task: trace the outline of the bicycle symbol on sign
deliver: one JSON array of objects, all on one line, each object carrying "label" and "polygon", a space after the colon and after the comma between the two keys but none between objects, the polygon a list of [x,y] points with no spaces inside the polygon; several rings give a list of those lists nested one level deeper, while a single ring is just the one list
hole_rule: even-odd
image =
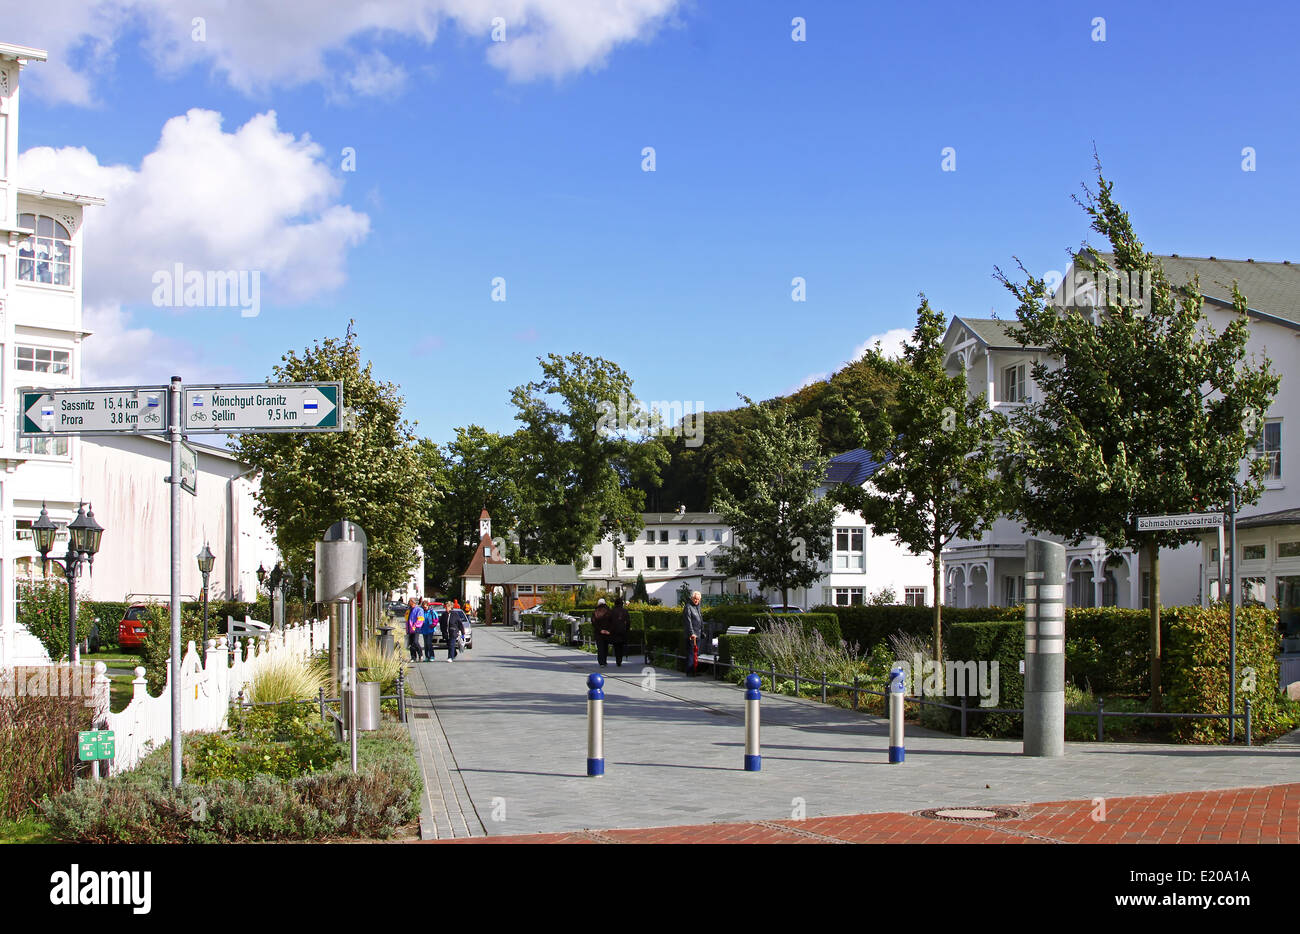
[{"label": "bicycle symbol on sign", "polygon": [[202,422],[206,421],[208,417],[206,411],[200,409],[191,412],[191,422]]}]

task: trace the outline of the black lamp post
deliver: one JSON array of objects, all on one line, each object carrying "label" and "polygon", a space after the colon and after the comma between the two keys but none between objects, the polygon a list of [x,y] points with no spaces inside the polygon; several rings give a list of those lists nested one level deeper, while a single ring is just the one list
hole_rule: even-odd
[{"label": "black lamp post", "polygon": [[259,585],[265,582],[267,572],[260,562],[256,574]]},{"label": "black lamp post", "polygon": [[208,598],[209,576],[213,568],[215,556],[210,550],[206,540],[202,550],[196,557],[198,567],[203,579],[203,657],[206,662],[206,644],[208,640]]},{"label": "black lamp post", "polygon": [[69,525],[68,549],[62,561],[49,558],[49,553],[53,548],[58,526],[49,518],[44,502],[40,515],[32,524],[34,542],[46,568],[50,562],[60,566],[69,586],[69,662],[75,664],[78,660],[77,611],[75,582],[83,561],[87,567],[93,567],[93,558],[99,549],[104,529],[95,521],[92,508],[87,512],[84,503],[80,504],[77,516]]}]

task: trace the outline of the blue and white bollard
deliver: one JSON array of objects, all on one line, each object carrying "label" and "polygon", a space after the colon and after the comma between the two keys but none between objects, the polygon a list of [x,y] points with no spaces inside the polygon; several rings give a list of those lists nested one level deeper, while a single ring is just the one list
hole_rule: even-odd
[{"label": "blue and white bollard", "polygon": [[905,684],[902,668],[895,667],[891,670],[889,678],[889,739],[888,760],[890,764],[903,763],[905,758],[904,737],[904,712]]},{"label": "blue and white bollard", "polygon": [[604,777],[603,737],[603,706],[604,696],[602,688],[604,683],[603,675],[592,673],[587,678],[588,692],[588,734],[587,777]]},{"label": "blue and white bollard", "polygon": [[745,742],[744,771],[761,771],[760,733],[760,718],[761,680],[758,675],[751,673],[746,677],[745,712]]}]

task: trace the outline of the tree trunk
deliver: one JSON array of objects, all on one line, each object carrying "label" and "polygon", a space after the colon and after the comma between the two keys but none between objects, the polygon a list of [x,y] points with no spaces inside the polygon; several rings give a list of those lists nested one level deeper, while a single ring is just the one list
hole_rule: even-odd
[{"label": "tree trunk", "polygon": [[1159,564],[1159,544],[1153,540],[1149,546],[1150,566],[1150,588],[1149,592],[1150,614],[1150,626],[1149,643],[1151,678],[1150,689],[1152,708],[1157,711],[1162,710],[1161,681],[1161,638],[1160,615]]},{"label": "tree trunk", "polygon": [[932,554],[932,565],[933,573],[932,577],[933,597],[933,633],[934,655],[936,662],[942,663],[942,653],[941,608],[942,604],[941,595],[941,549],[936,547]]}]

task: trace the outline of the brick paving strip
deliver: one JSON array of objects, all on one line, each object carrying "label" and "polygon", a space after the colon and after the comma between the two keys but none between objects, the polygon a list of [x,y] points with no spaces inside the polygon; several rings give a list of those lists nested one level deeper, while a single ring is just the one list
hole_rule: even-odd
[{"label": "brick paving strip", "polygon": [[486,833],[479,818],[459,770],[425,680],[426,669],[437,662],[411,665],[409,677],[414,695],[408,699],[408,726],[423,776],[424,792],[421,803],[420,834],[422,840],[469,837]]},{"label": "brick paving strip", "polygon": [[1105,799],[1104,820],[1093,819],[1099,805],[1091,799],[1008,806],[1018,814],[1016,818],[982,821],[937,820],[906,813],[880,813],[806,819],[801,821],[760,821],[665,827],[481,837],[444,842],[467,843],[601,843],[692,844],[741,843],[961,843],[1077,843],[1100,844],[1131,843],[1191,844],[1198,843],[1267,843],[1300,844],[1300,788],[1300,784]]}]

